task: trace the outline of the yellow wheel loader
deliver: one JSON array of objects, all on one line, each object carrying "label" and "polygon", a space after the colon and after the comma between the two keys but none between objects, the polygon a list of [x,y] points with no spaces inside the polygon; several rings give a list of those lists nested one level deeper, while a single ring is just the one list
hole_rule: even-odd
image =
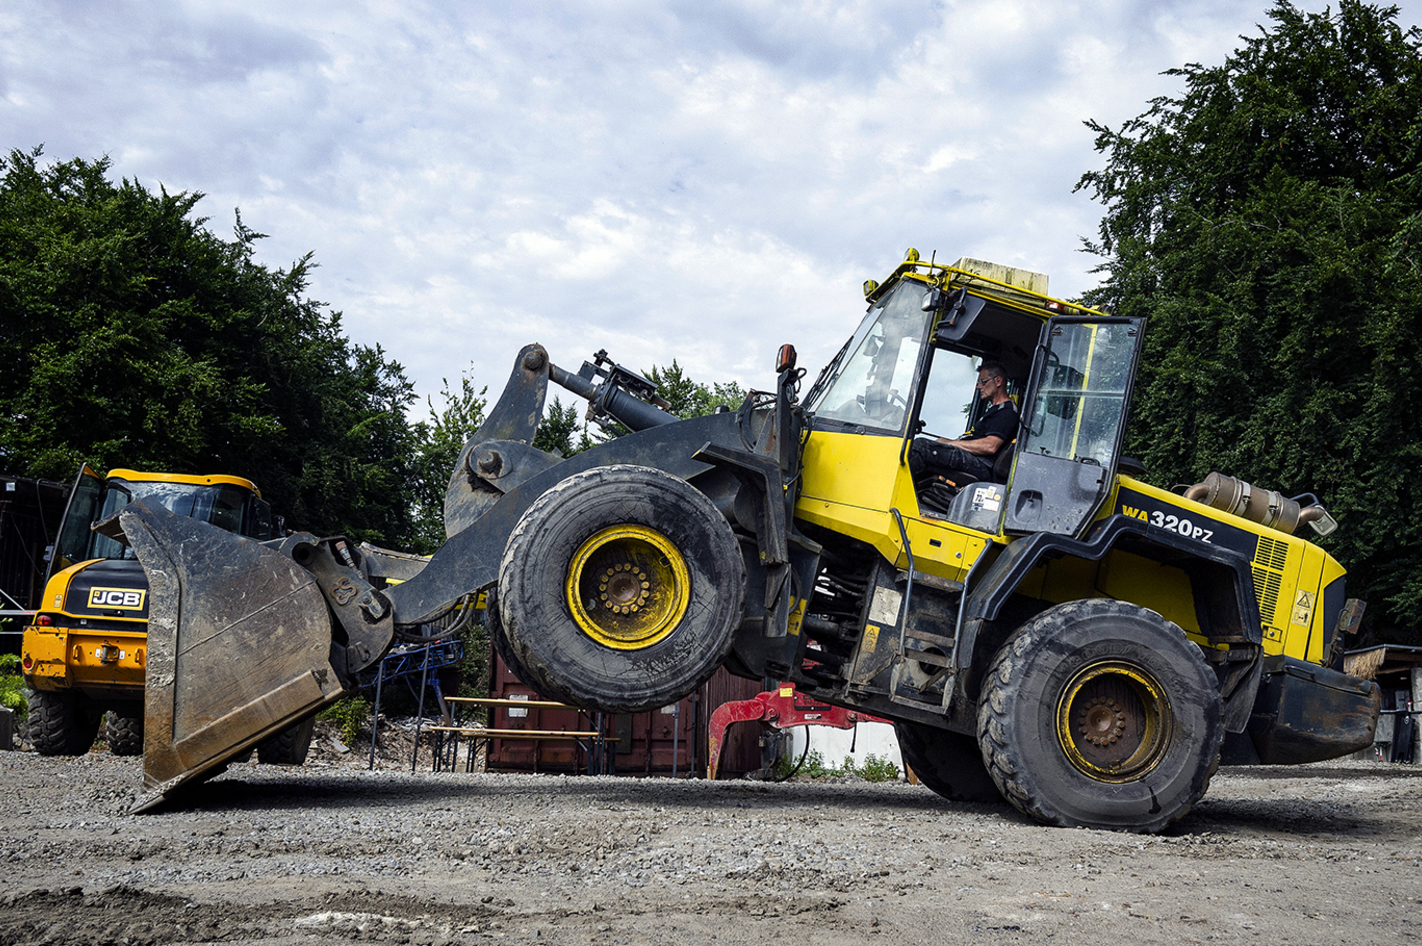
[{"label": "yellow wheel loader", "polygon": [[[86,464],[78,471],[50,558],[44,595],[22,639],[21,668],[30,696],[30,737],[38,753],[49,755],[78,755],[90,750],[103,715],[107,712],[106,740],[116,755],[138,755],[142,751],[149,591],[144,571],[131,550],[117,538],[90,530],[93,524],[139,498],[255,540],[270,540],[280,534],[280,524],[253,482],[234,476],[202,476],[115,469],[102,478]],[[280,753],[276,743],[264,747],[264,755],[274,760]],[[290,751],[282,761],[295,761]]]},{"label": "yellow wheel loader", "polygon": [[[1280,764],[1332,758],[1370,744],[1380,704],[1377,687],[1332,668],[1337,643],[1362,611],[1344,596],[1344,568],[1293,530],[1304,524],[1324,533],[1336,525],[1312,496],[1290,497],[1217,475],[1181,495],[1148,485],[1120,449],[1145,325],[1049,298],[1044,275],[971,260],[940,266],[911,250],[885,281],[866,283],[867,316],[806,392],[790,345],[779,350],[775,391],[751,394],[739,408],[683,421],[665,412],[651,383],[600,353],[576,373],[555,366],[541,345],[524,347],[496,407],[461,453],[444,501],[448,540],[421,571],[387,589],[376,585],[399,564],[338,538],[296,535],[268,544],[246,541],[141,500],[120,512],[121,526],[151,577],[152,597],[143,808],[336,698],[391,645],[488,591],[487,619],[498,650],[525,681],[547,696],[614,714],[673,704],[721,665],[742,676],[786,680],[814,699],[895,720],[906,760],[932,789],[951,799],[1003,798],[1043,823],[1159,832],[1204,795],[1219,761]],[[999,372],[1018,414],[1014,439],[977,478],[910,465],[915,438],[974,427],[987,409],[971,385],[979,364]],[[589,416],[632,431],[565,460],[530,446],[550,380],[589,400]]]}]

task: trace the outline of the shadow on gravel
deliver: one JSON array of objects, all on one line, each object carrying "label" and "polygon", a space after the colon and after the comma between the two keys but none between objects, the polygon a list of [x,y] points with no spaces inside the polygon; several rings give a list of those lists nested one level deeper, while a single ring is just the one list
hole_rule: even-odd
[{"label": "shadow on gravel", "polygon": [[272,778],[250,779],[231,774],[194,787],[165,803],[155,814],[185,811],[222,812],[289,810],[364,810],[418,802],[438,802],[473,806],[517,794],[521,799],[575,798],[603,807],[649,808],[656,806],[713,811],[796,809],[811,807],[847,808],[858,812],[887,811],[955,812],[999,815],[1021,824],[1030,823],[1007,804],[952,803],[923,788],[855,782],[823,784],[811,783],[710,782],[699,780],[519,776],[515,775],[426,778],[362,778],[357,775],[303,773],[290,779]]},{"label": "shadow on gravel", "polygon": [[1322,765],[1296,766],[1235,766],[1221,767],[1220,774],[1233,777],[1274,780],[1316,778],[1322,779],[1365,780],[1422,778],[1422,766],[1402,764],[1384,764],[1360,766],[1356,764],[1346,767],[1337,767]]},{"label": "shadow on gravel", "polygon": [[1179,837],[1226,832],[1232,835],[1260,834],[1282,836],[1354,839],[1364,836],[1396,833],[1396,821],[1380,813],[1376,817],[1360,816],[1337,801],[1317,801],[1299,798],[1239,799],[1212,801],[1206,798],[1188,815],[1165,833],[1164,837]]}]

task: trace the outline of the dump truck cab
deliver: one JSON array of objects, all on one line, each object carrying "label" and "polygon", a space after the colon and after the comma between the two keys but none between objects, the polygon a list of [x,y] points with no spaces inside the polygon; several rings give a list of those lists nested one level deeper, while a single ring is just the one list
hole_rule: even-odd
[{"label": "dump truck cab", "polygon": [[102,478],[86,464],[79,470],[51,553],[44,594],[22,641],[21,666],[25,681],[32,691],[32,741],[43,754],[76,754],[88,751],[103,712],[110,712],[109,743],[118,754],[137,754],[141,747],[142,704],[146,662],[149,591],[146,575],[133,550],[118,537],[93,528],[135,500],[143,498],[175,513],[242,535],[265,541],[279,535],[280,522],[253,482],[236,476],[200,476],[113,468]]}]

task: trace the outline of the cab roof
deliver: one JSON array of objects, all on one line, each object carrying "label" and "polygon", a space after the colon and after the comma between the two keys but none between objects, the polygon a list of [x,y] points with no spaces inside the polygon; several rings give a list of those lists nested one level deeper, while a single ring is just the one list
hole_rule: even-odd
[{"label": "cab roof", "polygon": [[194,475],[158,472],[145,472],[122,468],[108,470],[106,479],[121,479],[132,482],[163,482],[190,485],[234,485],[248,490],[260,498],[261,492],[252,481],[240,477],[225,475]]},{"label": "cab roof", "polygon": [[948,291],[963,290],[987,303],[966,332],[951,341],[934,339],[937,347],[1001,363],[1010,378],[1019,380],[1027,375],[1044,320],[1057,315],[1106,315],[1100,311],[1047,296],[1048,276],[1037,272],[965,257],[950,265],[922,261],[917,251],[909,248],[903,261],[881,285],[871,280],[864,284],[866,300],[873,306],[903,281],[911,281]]}]

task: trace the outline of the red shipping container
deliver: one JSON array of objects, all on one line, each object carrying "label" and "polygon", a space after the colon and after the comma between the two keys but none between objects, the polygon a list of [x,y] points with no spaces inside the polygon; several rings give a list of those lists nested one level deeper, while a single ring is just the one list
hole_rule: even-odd
[{"label": "red shipping container", "polygon": [[[758,682],[742,679],[721,669],[692,694],[675,705],[637,714],[610,715],[534,707],[496,707],[490,710],[489,728],[592,732],[598,725],[609,740],[610,775],[704,777],[708,762],[708,723],[712,712],[725,702],[752,698],[764,688]],[[588,740],[540,740],[492,739],[489,745],[486,765],[487,771],[579,774],[589,772]],[[761,768],[760,726],[744,725],[729,729],[720,764],[720,778],[736,777]],[[532,688],[522,683],[491,650],[489,695],[494,699],[543,700]]]}]

